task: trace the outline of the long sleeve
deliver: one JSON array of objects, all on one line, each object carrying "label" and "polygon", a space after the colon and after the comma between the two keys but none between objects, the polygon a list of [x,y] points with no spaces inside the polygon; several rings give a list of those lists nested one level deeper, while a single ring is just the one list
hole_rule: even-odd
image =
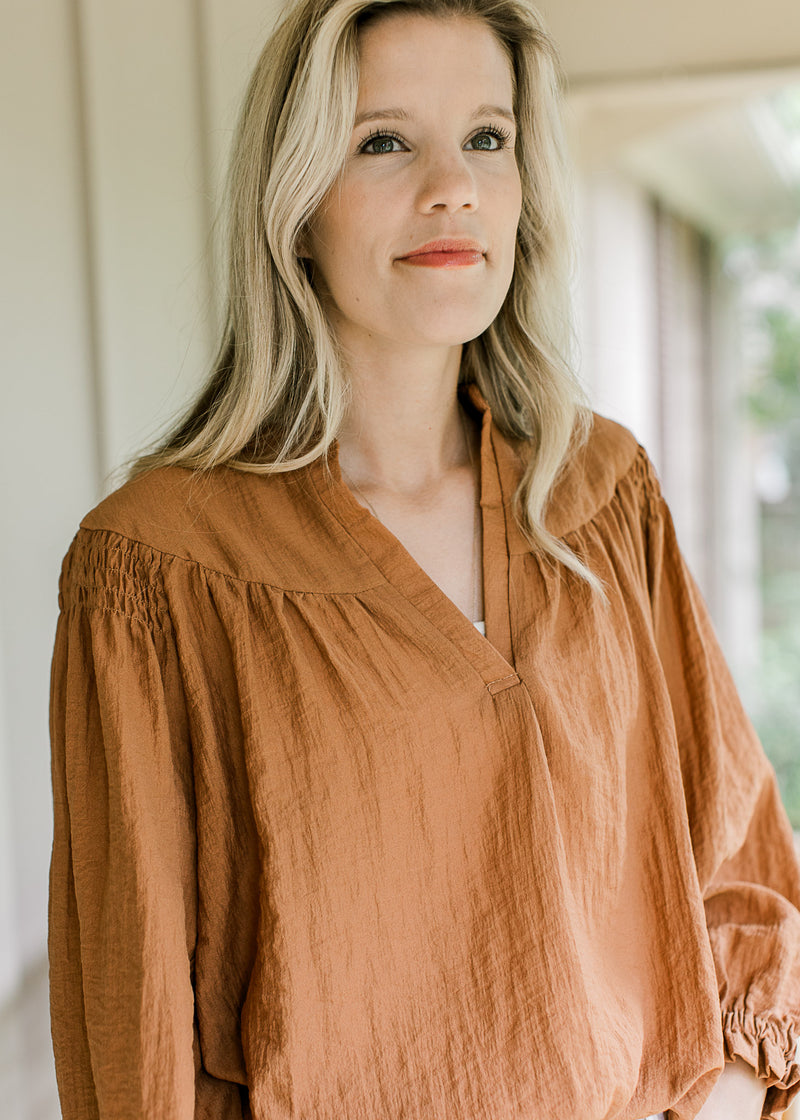
[{"label": "long sleeve", "polygon": [[52,1035],[64,1120],[141,1120],[145,1118],[242,1117],[238,1086],[216,1084],[203,1073],[195,1021],[193,979],[197,902],[196,849],[192,769],[185,703],[169,614],[159,584],[158,557],[113,535],[80,531],[65,560],[60,587],[60,607],[52,669],[51,723],[54,836],[50,877],[49,936]]},{"label": "long sleeve", "polygon": [[703,895],[709,938],[717,973],[726,1060],[742,1057],[768,1086],[762,1117],[778,1120],[800,1088],[798,1044],[800,1040],[800,875],[791,829],[780,799],[774,772],[745,713],[716,640],[705,605],[679,551],[671,518],[652,475],[647,471],[649,574],[656,637],[669,688],[680,752],[685,795],[700,888]]}]

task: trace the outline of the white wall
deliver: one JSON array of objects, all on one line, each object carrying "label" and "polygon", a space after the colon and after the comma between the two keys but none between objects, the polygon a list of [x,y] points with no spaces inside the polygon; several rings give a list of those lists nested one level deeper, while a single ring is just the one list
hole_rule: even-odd
[{"label": "white wall", "polygon": [[277,9],[277,0],[11,0],[1,0],[0,107],[3,128],[2,249],[5,262],[0,301],[4,314],[3,408],[0,417],[0,467],[4,481],[0,507],[0,1001],[45,950],[47,877],[52,836],[47,715],[50,659],[57,611],[57,580],[61,560],[81,517],[108,488],[107,472],[136,450],[185,399],[206,371],[216,328],[208,249],[215,195],[242,87]]}]

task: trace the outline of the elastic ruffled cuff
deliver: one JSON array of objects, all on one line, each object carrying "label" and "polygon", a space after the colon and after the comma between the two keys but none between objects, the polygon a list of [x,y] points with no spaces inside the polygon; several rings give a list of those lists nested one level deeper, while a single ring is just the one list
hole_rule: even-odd
[{"label": "elastic ruffled cuff", "polygon": [[722,1028],[726,1061],[733,1061],[736,1057],[746,1061],[767,1084],[768,1088],[762,1113],[762,1120],[779,1120],[800,1089],[800,1024],[759,1017],[740,1011],[723,1012]]}]

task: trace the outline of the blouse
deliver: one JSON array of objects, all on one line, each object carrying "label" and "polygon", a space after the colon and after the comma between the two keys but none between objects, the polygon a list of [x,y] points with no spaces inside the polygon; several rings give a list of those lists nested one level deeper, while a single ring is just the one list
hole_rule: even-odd
[{"label": "blouse", "polygon": [[562,475],[549,505],[548,525],[605,582],[605,601],[581,579],[532,548],[510,515],[522,451],[494,425],[488,405],[473,386],[464,402],[480,419],[485,637],[342,482],[336,450],[302,470],[264,476],[221,467],[202,474],[175,467],[153,470],[122,486],[85,517],[63,563],[52,677],[51,730],[55,822],[49,912],[52,1034],[64,1120],[602,1120],[633,1120],[669,1109],[670,1119],[695,1117],[727,1060],[743,1057],[766,1083],[763,1117],[777,1120],[800,1087],[800,872],[774,775],[739,701],[646,454],[628,431],[601,417]]}]

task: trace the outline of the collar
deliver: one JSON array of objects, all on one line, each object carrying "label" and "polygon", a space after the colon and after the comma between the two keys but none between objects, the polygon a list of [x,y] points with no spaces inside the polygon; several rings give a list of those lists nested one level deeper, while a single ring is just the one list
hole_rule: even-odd
[{"label": "collar", "polygon": [[[554,486],[545,514],[545,527],[557,538],[567,537],[591,520],[613,497],[620,480],[628,473],[641,449],[631,431],[611,420],[594,413],[587,441],[570,454]],[[490,407],[477,385],[471,383],[460,388],[461,399],[482,421],[481,438],[482,469],[489,480],[492,500],[504,508],[509,552],[513,554],[533,551],[532,547],[517,525],[512,506],[514,494],[526,465],[527,457],[536,451],[528,443],[505,435],[493,420]],[[498,491],[491,490],[493,477],[497,480]],[[489,455],[494,461],[494,469],[490,467]]]}]

